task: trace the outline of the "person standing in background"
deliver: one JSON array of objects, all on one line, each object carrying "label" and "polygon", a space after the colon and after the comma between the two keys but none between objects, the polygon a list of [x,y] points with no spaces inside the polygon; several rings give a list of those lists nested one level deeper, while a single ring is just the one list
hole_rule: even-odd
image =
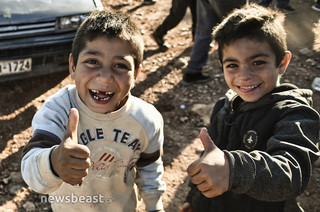
[{"label": "person standing in background", "polygon": [[197,0],[197,17],[196,32],[193,49],[187,67],[185,68],[182,84],[188,84],[209,81],[210,77],[206,75],[203,75],[202,70],[203,66],[207,63],[210,46],[212,39],[211,35],[213,27],[221,21],[223,16],[226,16],[229,12],[235,8],[238,8],[245,4],[247,0]]},{"label": "person standing in background", "polygon": [[170,11],[168,15],[162,23],[158,26],[154,32],[153,31],[152,37],[160,48],[168,48],[168,46],[165,42],[164,37],[168,31],[172,29],[178,25],[184,17],[187,9],[189,7],[191,11],[192,19],[192,38],[194,38],[196,27],[197,18],[196,13],[196,1],[198,0],[172,0],[172,5],[170,9]]}]

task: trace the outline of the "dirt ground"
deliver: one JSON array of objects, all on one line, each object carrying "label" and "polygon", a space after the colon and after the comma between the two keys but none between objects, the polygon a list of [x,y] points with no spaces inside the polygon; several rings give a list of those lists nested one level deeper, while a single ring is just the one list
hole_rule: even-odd
[{"label": "dirt ground", "polygon": [[[104,7],[111,7],[130,12],[143,33],[146,48],[143,70],[132,93],[137,96],[155,105],[164,117],[165,125],[164,163],[165,167],[164,179],[167,184],[167,190],[163,196],[166,211],[171,212],[177,211],[184,200],[188,191],[189,178],[187,177],[186,170],[189,164],[198,157],[203,148],[198,137],[200,128],[206,125],[212,106],[225,92],[227,88],[217,62],[217,56],[214,45],[210,53],[209,61],[204,70],[212,77],[211,81],[205,83],[186,86],[181,83],[183,70],[187,63],[192,49],[191,28],[191,16],[189,10],[181,23],[175,28],[168,32],[165,38],[170,45],[168,51],[160,51],[150,36],[158,24],[162,23],[170,8],[171,0],[159,0],[155,5],[144,5],[142,0],[104,0]],[[72,82],[66,72],[36,78],[0,83],[0,211],[50,211],[50,205],[42,200],[44,195],[35,193],[23,182],[20,172],[21,150],[31,136],[31,121],[34,114],[41,106],[47,97],[66,85]],[[303,88],[310,88],[314,77],[320,77],[320,13],[311,10],[312,0],[291,0],[291,4],[297,11],[287,14],[286,24],[288,35],[288,46],[293,54],[292,62],[283,79],[286,82],[291,82]],[[320,166],[315,166],[310,184],[303,194],[298,198],[302,206],[307,212],[320,211]],[[320,91],[314,91],[314,107],[320,113]]]}]

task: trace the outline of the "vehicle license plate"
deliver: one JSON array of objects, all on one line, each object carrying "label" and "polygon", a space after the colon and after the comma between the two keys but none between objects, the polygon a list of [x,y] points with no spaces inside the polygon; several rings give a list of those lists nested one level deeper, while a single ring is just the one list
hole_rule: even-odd
[{"label": "vehicle license plate", "polygon": [[18,73],[24,72],[31,71],[32,67],[32,59],[30,58],[26,58],[24,59],[10,60],[0,61],[0,75],[4,75]]}]

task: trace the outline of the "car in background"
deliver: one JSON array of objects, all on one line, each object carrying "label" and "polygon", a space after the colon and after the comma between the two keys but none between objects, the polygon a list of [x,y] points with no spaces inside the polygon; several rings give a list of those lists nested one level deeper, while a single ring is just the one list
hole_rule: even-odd
[{"label": "car in background", "polygon": [[102,4],[100,0],[0,0],[0,82],[7,81],[68,70],[68,57],[71,51],[72,42],[78,27],[90,12],[103,9]]}]

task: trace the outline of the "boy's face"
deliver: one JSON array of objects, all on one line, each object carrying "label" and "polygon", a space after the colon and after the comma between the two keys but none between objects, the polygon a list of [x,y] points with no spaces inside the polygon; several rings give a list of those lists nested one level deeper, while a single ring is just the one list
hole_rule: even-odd
[{"label": "boy's face", "polygon": [[69,63],[69,69],[71,76],[75,81],[77,89],[81,99],[89,109],[97,113],[102,113],[102,114],[114,111],[118,109],[126,102],[129,91],[133,88],[135,80],[134,69],[134,58],[133,58],[128,45],[119,39],[108,39],[104,37],[99,37],[91,41],[87,41],[85,48],[80,52],[76,66],[74,66],[72,56],[70,56]]},{"label": "boy's face", "polygon": [[222,57],[224,75],[226,82],[230,88],[234,91],[246,102],[255,102],[265,95],[272,91],[275,87],[279,85],[279,81],[281,76],[285,71],[289,63],[291,56],[290,52],[287,53],[280,65],[276,68],[276,56],[267,42],[260,42],[253,39],[243,38],[234,41],[227,45],[223,49],[223,59]]}]

